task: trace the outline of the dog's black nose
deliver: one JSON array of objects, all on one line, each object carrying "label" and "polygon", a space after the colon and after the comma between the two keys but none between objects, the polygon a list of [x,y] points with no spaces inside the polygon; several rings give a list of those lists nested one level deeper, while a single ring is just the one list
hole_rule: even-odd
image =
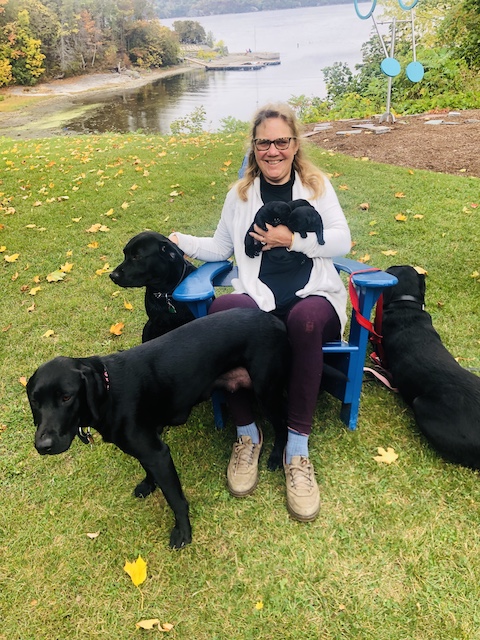
[{"label": "dog's black nose", "polygon": [[35,440],[35,447],[40,455],[44,455],[50,453],[52,449],[53,445],[53,438],[47,436]]},{"label": "dog's black nose", "polygon": [[114,282],[116,282],[118,278],[118,272],[114,271],[110,273],[109,276],[112,280]]}]

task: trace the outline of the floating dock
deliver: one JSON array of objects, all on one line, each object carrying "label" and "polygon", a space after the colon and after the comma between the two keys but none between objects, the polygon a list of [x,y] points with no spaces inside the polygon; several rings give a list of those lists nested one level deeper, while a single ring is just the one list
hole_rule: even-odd
[{"label": "floating dock", "polygon": [[253,71],[260,70],[268,66],[281,65],[279,53],[264,52],[260,53],[247,52],[243,54],[242,53],[232,54],[216,58],[212,57],[210,60],[206,60],[189,56],[185,56],[185,61],[202,66],[208,71]]}]

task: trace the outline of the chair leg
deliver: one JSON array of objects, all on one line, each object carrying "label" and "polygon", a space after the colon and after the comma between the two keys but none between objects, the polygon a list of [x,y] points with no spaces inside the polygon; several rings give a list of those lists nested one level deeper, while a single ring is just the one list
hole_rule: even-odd
[{"label": "chair leg", "polygon": [[225,424],[223,414],[222,407],[225,403],[225,398],[223,392],[220,390],[215,390],[212,394],[212,401],[215,427],[220,430],[224,428]]}]

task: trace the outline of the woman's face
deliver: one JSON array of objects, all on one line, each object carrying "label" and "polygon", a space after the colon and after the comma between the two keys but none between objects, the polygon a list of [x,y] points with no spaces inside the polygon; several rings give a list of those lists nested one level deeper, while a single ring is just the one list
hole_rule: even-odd
[{"label": "woman's face", "polygon": [[[289,181],[294,157],[298,148],[298,140],[291,139],[288,149],[282,150],[277,149],[272,143],[267,150],[261,151],[254,147],[255,157],[260,170],[266,181],[272,184],[283,184]],[[291,138],[293,134],[288,124],[281,118],[268,118],[258,125],[255,132],[255,139],[271,141],[279,139]]]}]

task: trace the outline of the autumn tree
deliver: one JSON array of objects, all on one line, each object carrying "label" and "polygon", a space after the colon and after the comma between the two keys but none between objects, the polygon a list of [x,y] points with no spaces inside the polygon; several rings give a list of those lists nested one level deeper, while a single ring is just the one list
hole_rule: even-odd
[{"label": "autumn tree", "polygon": [[[8,22],[2,29],[0,49],[0,61],[2,61],[4,84],[8,83],[4,81],[11,73],[11,80],[17,84],[26,85],[34,85],[44,72],[43,61],[45,57],[41,52],[41,41],[33,37],[30,28],[30,19],[28,10],[23,10],[18,13],[17,19],[13,22]],[[7,67],[10,66],[10,73]]]},{"label": "autumn tree", "polygon": [[206,33],[204,28],[199,22],[190,20],[182,20],[180,21],[174,21],[173,26],[174,30],[178,37],[180,43],[185,44],[202,44],[206,43]]},{"label": "autumn tree", "polygon": [[128,51],[129,56],[132,62],[140,66],[153,67],[161,67],[176,64],[178,60],[179,53],[178,44],[172,32],[166,27],[162,26],[158,20],[153,20],[149,21],[136,21],[130,28],[127,35]]}]

